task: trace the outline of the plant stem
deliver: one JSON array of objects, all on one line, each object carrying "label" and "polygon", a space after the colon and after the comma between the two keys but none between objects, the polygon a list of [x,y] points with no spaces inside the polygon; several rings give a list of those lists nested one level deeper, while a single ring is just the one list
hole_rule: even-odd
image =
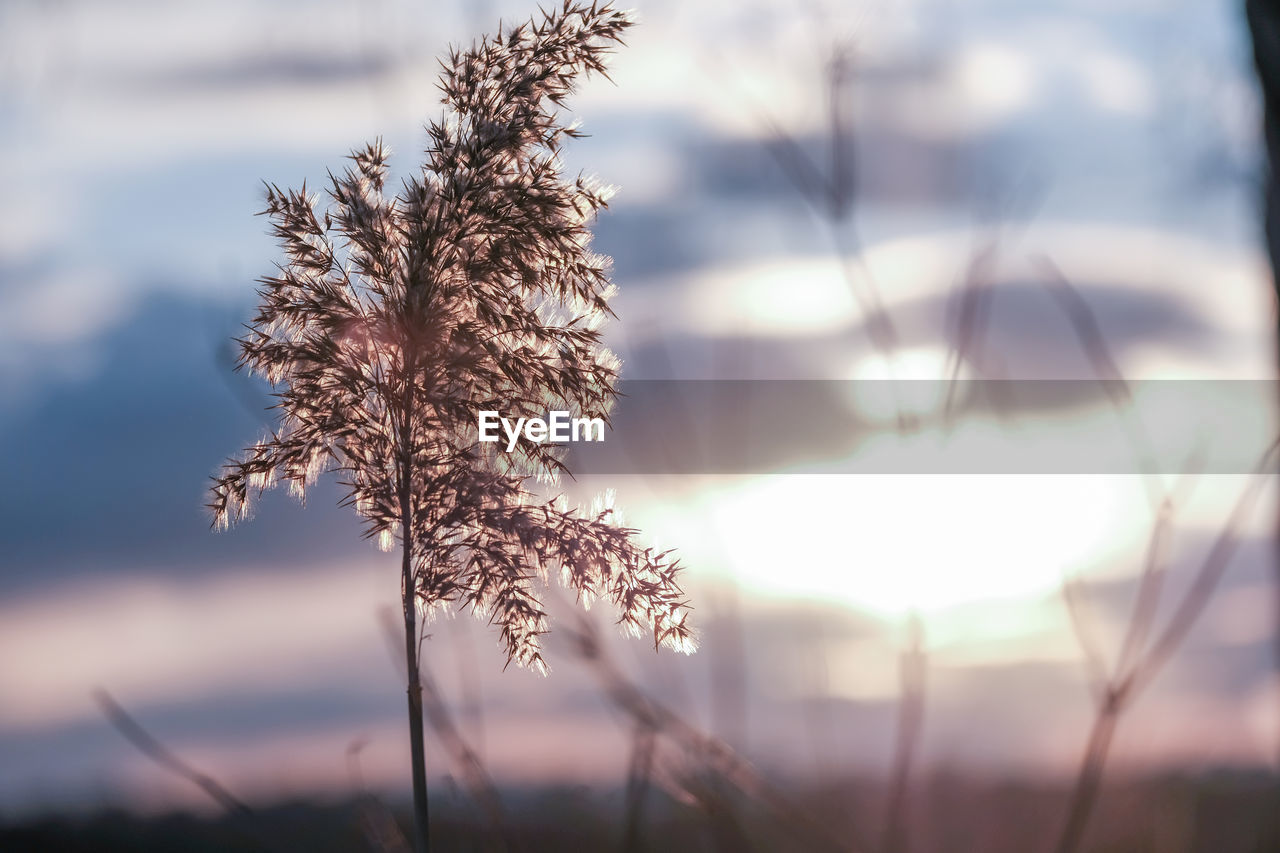
[{"label": "plant stem", "polygon": [[913,611],[908,620],[909,645],[900,656],[901,695],[897,724],[896,744],[888,787],[889,796],[882,849],[885,853],[901,853],[909,849],[907,811],[911,769],[923,726],[926,694],[926,657],[923,648],[923,629],[919,615]]},{"label": "plant stem", "polygon": [[1123,705],[1123,698],[1112,692],[1107,692],[1095,718],[1071,800],[1067,818],[1056,848],[1057,853],[1074,853],[1079,847],[1097,797],[1106,760]]},{"label": "plant stem", "polygon": [[411,513],[407,488],[402,486],[400,495],[402,530],[402,601],[404,618],[408,705],[414,802],[414,848],[417,853],[429,853],[429,825],[423,715],[423,697],[418,658],[418,640],[415,586],[412,569]]}]

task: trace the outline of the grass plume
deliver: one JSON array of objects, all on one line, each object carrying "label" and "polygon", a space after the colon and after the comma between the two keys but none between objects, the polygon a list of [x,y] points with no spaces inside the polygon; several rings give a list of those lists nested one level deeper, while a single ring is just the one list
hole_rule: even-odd
[{"label": "grass plume", "polygon": [[239,367],[264,376],[275,388],[277,428],[216,475],[209,504],[217,527],[248,517],[254,497],[282,482],[300,499],[322,473],[335,472],[368,535],[387,549],[399,542],[417,817],[425,835],[425,771],[422,756],[419,616],[438,608],[469,608],[495,625],[509,661],[545,672],[540,642],[549,625],[535,586],[556,576],[585,603],[604,598],[616,604],[623,628],[682,651],[694,648],[676,559],[640,545],[607,504],[589,512],[542,498],[530,482],[553,483],[566,471],[559,447],[528,442],[509,455],[477,440],[477,412],[496,409],[514,417],[538,417],[555,408],[606,420],[616,395],[619,361],[602,343],[600,326],[612,314],[608,259],[590,250],[590,226],[611,192],[589,177],[564,177],[559,156],[562,143],[581,134],[562,120],[562,109],[583,75],[604,72],[605,57],[632,22],[609,5],[566,4],[449,55],[440,63],[444,116],[428,124],[425,162],[393,195],[387,189],[389,151],[378,141],[353,152],[343,173],[329,176],[326,197],[268,184],[266,211],[285,257],[274,274],[261,279],[259,311],[239,340]]}]

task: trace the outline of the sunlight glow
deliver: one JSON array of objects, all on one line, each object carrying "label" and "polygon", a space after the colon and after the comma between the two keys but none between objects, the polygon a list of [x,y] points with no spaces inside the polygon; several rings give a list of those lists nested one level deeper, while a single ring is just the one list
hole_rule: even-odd
[{"label": "sunlight glow", "polygon": [[782,261],[723,271],[698,289],[689,308],[690,315],[699,318],[702,332],[713,334],[754,334],[771,336],[831,332],[845,328],[859,317],[860,313],[838,267],[833,263],[786,259]]},{"label": "sunlight glow", "polygon": [[[892,426],[901,415],[921,417],[941,411],[946,403],[947,385],[942,380],[948,378],[950,352],[942,346],[901,349],[887,356],[876,353],[856,361],[850,374],[850,403],[861,419]],[[955,379],[969,379],[971,371],[963,367]]]},{"label": "sunlight glow", "polygon": [[707,497],[706,505],[720,534],[731,571],[745,584],[760,591],[837,600],[889,617],[915,610],[932,613],[974,602],[1042,597],[1058,589],[1063,573],[1094,562],[1142,529],[1124,509],[1128,490],[1103,477],[939,476],[874,476],[797,475],[758,479]]},{"label": "sunlight glow", "polygon": [[1037,73],[1033,57],[1022,51],[996,43],[980,43],[967,46],[960,54],[952,70],[952,83],[964,97],[967,110],[978,114],[980,123],[988,125],[994,124],[1029,106],[1033,100],[1038,86]]}]

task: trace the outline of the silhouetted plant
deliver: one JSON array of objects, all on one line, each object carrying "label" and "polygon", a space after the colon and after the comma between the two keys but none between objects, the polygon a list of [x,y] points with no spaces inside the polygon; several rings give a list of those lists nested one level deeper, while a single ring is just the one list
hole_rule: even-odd
[{"label": "silhouetted plant", "polygon": [[264,375],[277,391],[278,428],[215,476],[210,506],[219,527],[246,517],[252,496],[284,480],[298,497],[325,471],[337,471],[349,503],[385,550],[399,540],[418,849],[428,844],[417,609],[469,606],[498,626],[508,659],[543,672],[539,640],[548,622],[534,585],[554,573],[585,602],[608,597],[620,610],[620,625],[681,651],[694,647],[674,558],[640,545],[604,504],[587,513],[538,497],[528,481],[554,482],[565,469],[558,446],[525,442],[510,454],[477,439],[477,412],[494,409],[512,417],[536,417],[558,409],[606,419],[617,393],[618,361],[602,344],[599,326],[611,313],[607,259],[589,251],[589,223],[607,202],[608,190],[583,177],[564,179],[558,155],[562,140],[580,135],[558,114],[580,74],[603,71],[605,55],[631,22],[608,6],[566,4],[561,8],[450,55],[442,65],[443,119],[429,123],[426,161],[395,196],[384,195],[388,154],[379,141],[351,154],[353,166],[330,178],[328,209],[317,212],[317,197],[268,185],[266,211],[287,257],[276,273],[261,280],[259,312],[240,341],[239,366]]}]

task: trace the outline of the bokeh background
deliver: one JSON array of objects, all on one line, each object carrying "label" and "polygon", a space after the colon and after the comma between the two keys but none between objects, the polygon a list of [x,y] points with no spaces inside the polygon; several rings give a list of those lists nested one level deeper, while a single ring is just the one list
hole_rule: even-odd
[{"label": "bokeh background", "polygon": [[[146,813],[214,805],[140,754],[104,718],[91,690],[104,687],[169,748],[252,801],[376,790],[393,799],[408,794],[403,685],[378,615],[398,602],[398,562],[364,542],[332,485],[314,490],[305,508],[273,492],[251,522],[215,535],[202,508],[208,475],[267,426],[267,389],[232,371],[231,338],[253,308],[253,283],[278,257],[262,218],[263,182],[318,188],[350,149],[381,135],[400,175],[417,166],[441,51],[534,11],[522,2],[8,2],[0,12],[0,818],[121,806]],[[591,79],[571,105],[590,135],[567,151],[567,162],[621,188],[597,227],[596,249],[614,257],[620,319],[608,331],[629,379],[942,379],[961,346],[964,377],[1086,380],[1098,372],[1098,348],[1054,294],[1055,268],[1087,306],[1119,372],[1138,379],[1271,379],[1274,303],[1259,236],[1260,113],[1242,7],[1236,3],[1130,0],[645,3],[608,80]],[[575,498],[613,487],[629,522],[683,555],[703,649],[686,659],[619,637],[609,646],[636,683],[779,779],[883,778],[894,762],[904,650],[916,649],[926,672],[923,721],[910,777],[1023,778],[1067,784],[1078,766],[1095,707],[1081,635],[1113,659],[1128,621],[1154,517],[1150,478],[1109,474],[837,476],[812,461],[801,469],[734,475],[598,475],[566,487]],[[1194,629],[1121,723],[1107,777],[1272,769],[1280,749],[1280,695],[1274,675],[1271,486],[1239,526],[1239,547]],[[500,786],[621,785],[634,752],[633,726],[566,640],[551,636],[549,678],[507,668],[486,625],[466,616],[434,621],[425,655],[458,727]],[[1219,471],[1179,487],[1157,627],[1168,622],[1248,479]],[[1207,440],[1259,441],[1275,427],[1266,417],[1245,436],[1202,426],[1215,411],[1192,402],[1162,416]],[[937,424],[903,434],[887,427],[878,446],[909,459],[946,439]],[[460,798],[448,751],[428,744],[438,796]],[[897,329],[891,354],[876,346],[871,287]],[[963,294],[984,293],[982,333],[964,337]],[[1073,429],[1059,414],[1031,414],[1023,429]],[[1072,415],[1111,417],[1102,392]]]}]

